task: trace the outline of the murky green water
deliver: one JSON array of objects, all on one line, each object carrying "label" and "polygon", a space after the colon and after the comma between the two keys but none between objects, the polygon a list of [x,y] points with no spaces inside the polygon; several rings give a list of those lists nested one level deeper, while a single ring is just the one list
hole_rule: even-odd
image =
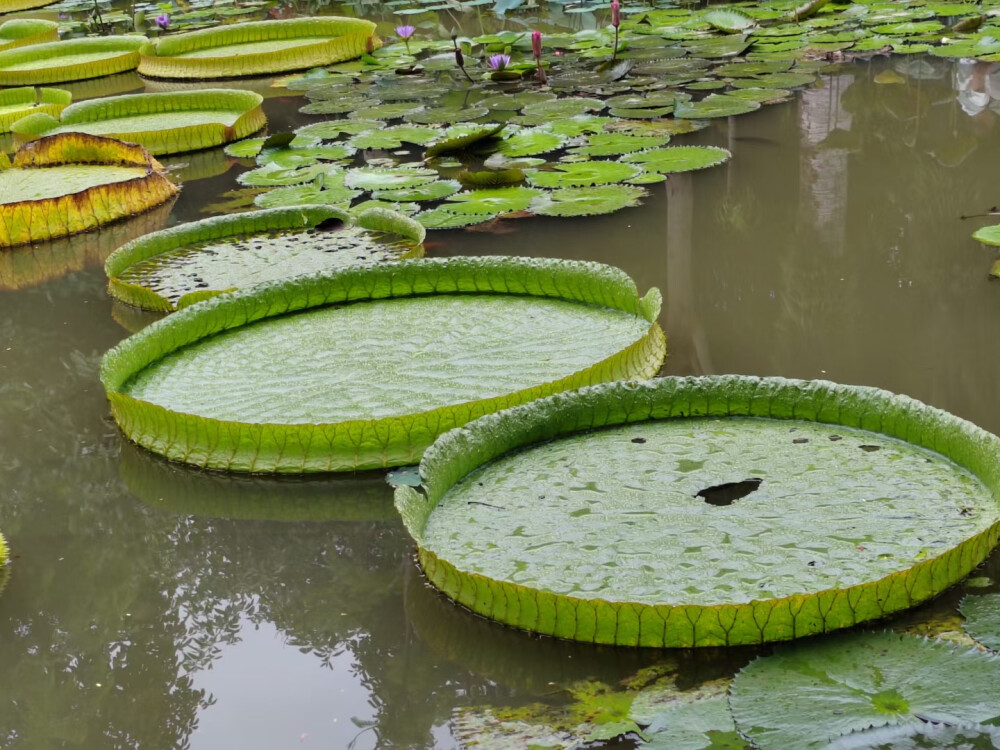
[{"label": "murky green water", "polygon": [[[751,655],[748,651],[640,652],[557,642],[511,631],[460,611],[422,583],[411,544],[391,506],[390,490],[376,477],[299,481],[232,478],[170,466],[124,442],[110,418],[97,373],[100,356],[143,318],[110,303],[99,262],[131,232],[126,225],[60,244],[0,254],[0,525],[16,553],[11,578],[0,602],[0,746],[14,748],[346,748],[453,748],[449,719],[455,707],[551,700],[556,685],[587,676],[614,682],[664,657],[679,663],[683,683],[731,673]],[[996,254],[969,238],[987,220],[959,221],[999,203],[1000,117],[988,105],[989,66],[957,71],[954,63],[906,58],[919,76],[889,87],[871,82],[885,62],[845,67],[790,103],[774,105],[683,140],[732,148],[729,165],[656,184],[644,207],[586,220],[527,219],[502,223],[502,232],[439,232],[429,236],[428,255],[529,254],[605,261],[664,291],[669,372],[774,374],[880,386],[922,399],[1000,433],[1000,287],[986,278]],[[242,168],[218,150],[166,160],[183,168],[184,189],[164,224],[193,220],[229,189]],[[271,97],[265,104],[273,131],[314,119],[298,115],[299,98]],[[960,590],[922,611],[951,612]]]}]

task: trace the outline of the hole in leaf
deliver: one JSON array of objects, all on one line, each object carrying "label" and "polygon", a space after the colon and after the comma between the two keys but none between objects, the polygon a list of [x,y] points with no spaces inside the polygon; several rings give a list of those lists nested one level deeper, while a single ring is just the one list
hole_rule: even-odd
[{"label": "hole in leaf", "polygon": [[759,478],[752,478],[737,482],[726,483],[705,488],[697,493],[695,497],[702,497],[709,504],[715,506],[729,506],[735,501],[745,497],[758,489],[763,480]]},{"label": "hole in leaf", "polygon": [[632,443],[641,444],[643,444],[647,442],[645,438],[640,437],[636,437],[631,440]]},{"label": "hole in leaf", "polygon": [[880,446],[863,444],[858,447],[863,450],[867,452],[872,452],[880,450],[881,448]]}]

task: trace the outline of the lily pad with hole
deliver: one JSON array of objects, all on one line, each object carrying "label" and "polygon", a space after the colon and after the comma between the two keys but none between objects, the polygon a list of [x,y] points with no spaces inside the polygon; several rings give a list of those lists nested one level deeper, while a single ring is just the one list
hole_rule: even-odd
[{"label": "lily pad with hole", "polygon": [[355,58],[382,46],[373,22],[361,19],[328,16],[324,17],[258,21],[219,26],[184,33],[162,36],[144,45],[138,68],[140,75],[156,78],[201,80],[270,74],[318,67]]},{"label": "lily pad with hole", "polygon": [[528,175],[528,183],[534,186],[550,188],[577,187],[612,184],[636,177],[644,170],[640,166],[610,161],[588,161],[584,162],[554,165],[554,169],[547,171],[536,171]]},{"label": "lily pad with hole", "polygon": [[10,132],[14,123],[29,115],[40,114],[51,116],[56,116],[71,103],[72,99],[70,92],[61,89],[47,88],[21,87],[0,91],[0,133]]},{"label": "lily pad with hole", "polygon": [[247,137],[265,126],[267,120],[261,106],[264,98],[250,91],[208,90],[126,95],[79,102],[62,109],[61,114],[37,113],[18,121],[11,128],[20,143],[51,135],[73,132],[102,136],[139,144],[155,155],[164,155],[209,148]]},{"label": "lily pad with hole", "polygon": [[1000,750],[1000,728],[978,724],[953,725],[928,723],[912,723],[851,732],[825,746],[823,750]]},{"label": "lily pad with hole", "polygon": [[0,25],[0,51],[37,44],[59,41],[58,23],[49,20],[16,18],[6,21]]},{"label": "lily pad with hole", "polygon": [[1000,595],[996,594],[968,595],[961,601],[960,610],[965,619],[964,629],[972,638],[991,650],[1000,651]]},{"label": "lily pad with hole", "polygon": [[664,174],[691,171],[712,167],[727,162],[731,157],[731,153],[723,148],[708,146],[668,146],[663,148],[653,149],[623,156],[621,161],[638,165],[647,170]]},{"label": "lily pad with hole", "polygon": [[760,103],[722,94],[712,94],[697,102],[685,101],[679,96],[674,107],[674,117],[681,119],[704,119],[733,116],[752,112],[760,108]]},{"label": "lily pad with hole", "polygon": [[96,38],[72,39],[11,49],[0,52],[0,86],[40,85],[95,78],[136,69],[139,61],[139,48],[147,42],[144,36],[109,36]]},{"label": "lily pad with hole", "polygon": [[729,703],[739,732],[762,750],[785,748],[825,748],[843,735],[873,727],[900,725],[922,726],[922,722],[988,723],[1000,720],[1000,660],[996,656],[940,642],[885,632],[831,638],[784,648],[772,656],[759,658],[735,676]]},{"label": "lily pad with hole", "polygon": [[660,296],[655,290],[640,300],[630,279],[619,270],[597,264],[549,260],[491,257],[411,261],[297,278],[215,297],[175,313],[126,340],[105,356],[101,373],[115,419],[130,439],[175,461],[232,471],[292,473],[351,470],[413,464],[438,435],[481,415],[559,391],[619,377],[644,378],[657,373],[664,355],[664,338],[656,323]]},{"label": "lily pad with hole", "polygon": [[423,227],[405,216],[378,209],[355,216],[331,207],[310,205],[293,208],[280,208],[212,218],[167,229],[135,240],[113,253],[104,264],[111,295],[122,302],[152,310],[172,311],[221,292],[312,273],[325,272],[349,266],[389,262],[422,255]]},{"label": "lily pad with hole", "polygon": [[[876,389],[777,378],[721,377],[661,378],[646,384],[614,383],[560,395],[478,421],[438,441],[421,462],[422,488],[398,488],[396,504],[417,545],[420,563],[431,582],[463,606],[511,626],[562,638],[629,646],[672,647],[740,645],[805,637],[880,618],[934,597],[978,565],[1000,537],[1000,509],[994,495],[1000,487],[1000,440],[964,421],[910,399]],[[777,747],[805,747],[789,741]]]},{"label": "lily pad with hole", "polygon": [[105,138],[80,134],[65,134],[43,138],[18,149],[12,164],[4,156],[0,164],[0,247],[7,247],[57,238],[90,230],[102,225],[144,212],[168,200],[178,192],[177,187],[164,175],[162,166],[139,146]]},{"label": "lily pad with hole", "polygon": [[612,213],[625,208],[639,205],[641,198],[646,195],[646,191],[640,187],[624,185],[602,185],[590,187],[564,188],[552,191],[535,199],[530,206],[532,212],[541,215],[559,217],[589,216]]},{"label": "lily pad with hole", "polygon": [[493,189],[484,189],[458,193],[450,196],[440,209],[448,212],[460,214],[480,214],[495,215],[499,213],[526,210],[529,206],[533,199],[541,195],[542,191],[526,187],[506,187]]}]

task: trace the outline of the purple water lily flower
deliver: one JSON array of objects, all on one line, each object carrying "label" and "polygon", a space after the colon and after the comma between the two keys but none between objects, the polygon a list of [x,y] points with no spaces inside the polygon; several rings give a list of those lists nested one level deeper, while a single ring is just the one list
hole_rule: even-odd
[{"label": "purple water lily flower", "polygon": [[170,19],[169,15],[165,14],[161,14],[155,18],[155,23],[158,28],[162,30],[166,30],[170,24]]},{"label": "purple water lily flower", "polygon": [[408,53],[410,52],[409,43],[410,38],[413,36],[416,30],[414,26],[410,25],[404,25],[395,28],[395,32],[398,37],[404,41]]},{"label": "purple water lily flower", "polygon": [[511,61],[510,56],[505,54],[496,54],[489,57],[488,62],[489,67],[494,70],[499,71],[505,70]]}]

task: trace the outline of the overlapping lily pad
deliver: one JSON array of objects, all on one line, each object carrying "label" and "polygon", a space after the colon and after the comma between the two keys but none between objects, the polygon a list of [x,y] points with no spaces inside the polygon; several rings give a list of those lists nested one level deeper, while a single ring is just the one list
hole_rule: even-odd
[{"label": "overlapping lily pad", "polygon": [[171,154],[208,148],[244,138],[265,126],[266,119],[261,106],[263,99],[259,94],[246,91],[205,89],[197,91],[129,95],[91,100],[66,107],[58,117],[50,113],[37,113],[20,120],[11,128],[21,142],[61,133],[86,133],[137,143],[156,155]]},{"label": "overlapping lily pad", "polygon": [[139,62],[139,49],[147,40],[142,36],[110,36],[97,38],[74,39],[11,49],[0,52],[0,86],[40,85],[94,78],[136,69]]},{"label": "overlapping lily pad", "polygon": [[381,41],[375,33],[375,24],[367,20],[332,17],[304,18],[243,23],[161,37],[141,48],[142,59],[138,66],[140,74],[154,78],[207,79],[260,75],[316,67],[356,58],[381,46]]},{"label": "overlapping lily pad", "polygon": [[25,116],[32,114],[43,114],[51,116],[56,116],[72,102],[72,96],[68,91],[51,88],[20,87],[0,91],[0,133],[10,132],[13,124]]},{"label": "overlapping lily pad", "polygon": [[177,193],[177,187],[165,177],[159,164],[141,147],[101,137],[79,134],[65,134],[40,139],[21,148],[5,169],[0,164],[0,248],[61,237],[93,229],[100,225],[138,214],[164,202]]},{"label": "overlapping lily pad", "polygon": [[334,208],[323,206],[303,206],[299,208],[282,208],[217,217],[175,227],[143,237],[112,253],[105,265],[111,295],[123,302],[148,309],[170,311],[225,291],[317,272],[328,272],[344,267],[400,260],[423,255],[424,227],[404,216],[380,208],[354,216]]},{"label": "overlapping lily pad", "polygon": [[622,377],[649,377],[659,369],[665,344],[657,323],[660,296],[655,290],[640,300],[632,281],[620,271],[596,264],[509,258],[414,261],[298,278],[216,297],[180,311],[132,336],[105,356],[101,372],[115,418],[129,438],[171,459],[206,467],[253,472],[303,472],[349,470],[411,464],[439,434],[483,414],[580,385]]},{"label": "overlapping lily pad", "polygon": [[431,582],[465,607],[515,627],[588,642],[662,647],[735,645],[796,638],[846,627],[916,605],[955,583],[986,557],[1000,535],[1000,440],[951,415],[881,390],[793,380],[725,376],[714,378],[664,378],[645,385],[617,383],[554,397],[478,421],[438,441],[421,462],[422,488],[398,488],[397,505],[418,545],[420,561]]},{"label": "overlapping lily pad", "polygon": [[[993,655],[944,643],[888,633],[870,633],[786,647],[772,656],[759,658],[739,673],[732,686],[730,704],[738,730],[761,750],[796,748],[872,748],[880,745],[859,735],[850,740],[851,733],[882,726],[926,727],[925,722],[954,724],[994,724],[1000,717],[1000,659]],[[922,743],[889,747],[926,747]]]}]

